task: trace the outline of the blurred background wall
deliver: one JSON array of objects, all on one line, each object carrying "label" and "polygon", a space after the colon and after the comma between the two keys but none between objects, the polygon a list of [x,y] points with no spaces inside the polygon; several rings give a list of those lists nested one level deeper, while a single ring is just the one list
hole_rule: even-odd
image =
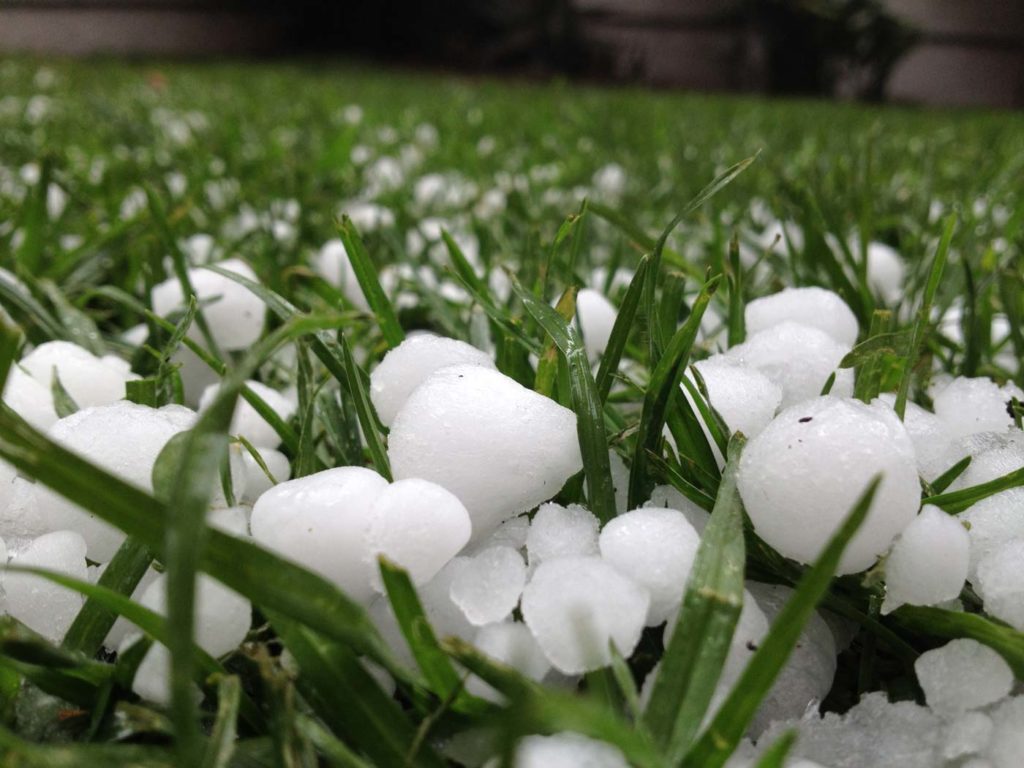
[{"label": "blurred background wall", "polygon": [[0,0],[0,52],[81,55],[193,56],[269,55],[358,56],[407,65],[544,77],[559,75],[702,90],[727,90],[946,105],[1024,107],[1024,0],[429,0],[234,2],[230,0]]}]

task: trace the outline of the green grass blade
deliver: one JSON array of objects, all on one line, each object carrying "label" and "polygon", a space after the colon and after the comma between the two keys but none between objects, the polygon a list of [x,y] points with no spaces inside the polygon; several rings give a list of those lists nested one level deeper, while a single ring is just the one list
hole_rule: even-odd
[{"label": "green grass blade", "polygon": [[726,453],[730,434],[723,418],[711,405],[706,384],[699,370],[691,364],[690,368],[694,381],[692,381],[686,376],[681,377],[681,383],[690,395],[703,423],[707,428],[715,445],[724,457]]},{"label": "green grass blade", "polygon": [[418,754],[410,758],[410,752],[415,740],[415,730],[406,715],[394,700],[382,690],[351,649],[326,639],[310,629],[272,612],[267,616],[300,667],[298,688],[315,711],[342,741],[357,748],[378,765],[441,768],[444,764],[429,747],[422,747]]},{"label": "green grass blade", "polygon": [[59,377],[56,367],[52,369],[51,395],[53,399],[54,409],[59,418],[64,418],[77,412],[80,409],[73,399],[64,387]]},{"label": "green grass blade", "polygon": [[727,278],[729,291],[728,299],[727,334],[729,348],[736,346],[744,341],[746,336],[745,319],[745,308],[743,270],[740,258],[738,236],[734,234],[730,241]]},{"label": "green grass blade", "polygon": [[73,305],[53,281],[43,280],[38,282],[40,287],[56,310],[58,317],[66,332],[67,339],[90,351],[97,356],[101,356],[106,353],[106,346],[96,324],[90,316]]},{"label": "green grass blade", "polygon": [[40,341],[57,340],[66,339],[66,331],[44,306],[22,287],[16,284],[6,275],[0,273],[0,304],[10,311],[13,310],[15,318],[22,317],[38,329],[41,334]]},{"label": "green grass blade", "polygon": [[414,657],[432,691],[442,700],[454,695],[463,687],[462,679],[440,646],[413,585],[406,571],[381,556],[379,562],[381,577],[396,619]]},{"label": "green grass blade", "polygon": [[631,469],[629,491],[629,508],[636,508],[646,499],[650,489],[649,485],[647,451],[657,452],[670,402],[677,393],[680,378],[688,362],[691,349],[698,333],[701,319],[720,281],[720,277],[715,276],[703,286],[686,321],[674,335],[651,375],[651,379],[645,395],[637,437],[637,445]]},{"label": "green grass blade", "polygon": [[951,514],[956,514],[967,509],[977,502],[982,500],[1002,491],[1024,485],[1024,468],[1020,468],[987,482],[959,490],[930,496],[923,499],[922,503],[936,506]]},{"label": "green grass blade", "polygon": [[972,456],[968,455],[956,463],[943,473],[930,484],[933,495],[941,494],[966,470],[973,460]]},{"label": "green grass blade", "polygon": [[343,332],[339,330],[338,335],[342,351],[342,359],[346,378],[345,382],[348,395],[352,398],[372,462],[376,471],[390,481],[392,477],[387,452],[364,378],[364,374],[356,363],[347,339]]},{"label": "green grass blade", "polygon": [[755,768],[785,768],[787,758],[791,751],[796,741],[796,731],[787,731],[770,746],[765,751],[756,763]]},{"label": "green grass blade", "polygon": [[735,477],[744,441],[740,435],[730,443],[728,461],[712,514],[705,530],[687,583],[682,605],[671,640],[665,652],[643,720],[673,765],[684,755],[697,731],[713,695],[727,655],[743,601],[745,550],[742,508]]},{"label": "green grass blade", "polygon": [[16,264],[23,273],[34,275],[38,273],[43,264],[42,260],[48,225],[47,196],[53,169],[53,156],[48,154],[43,157],[40,167],[38,179],[25,196],[21,213],[20,224],[23,234],[22,241],[14,255]]},{"label": "green grass blade", "polygon": [[[97,585],[123,595],[131,595],[153,560],[151,551],[134,537],[127,537],[97,581]],[[90,597],[79,612],[64,638],[62,644],[65,648],[92,655],[99,651],[105,638],[117,619],[117,613],[96,599]]]},{"label": "green grass blade", "polygon": [[206,746],[200,768],[227,768],[235,749],[237,734],[237,721],[241,696],[241,683],[237,676],[229,675],[221,678],[217,688],[218,708],[209,741]]},{"label": "green grass blade", "polygon": [[645,283],[646,275],[650,262],[647,256],[641,258],[617,314],[607,346],[601,360],[595,381],[601,402],[607,401],[615,375],[621,362],[630,334],[634,327]]},{"label": "green grass blade", "polygon": [[608,452],[608,439],[605,431],[602,405],[592,373],[585,347],[574,325],[566,322],[558,312],[526,290],[513,278],[512,283],[513,289],[530,314],[547,333],[563,355],[568,367],[570,396],[577,419],[577,429],[587,486],[588,499],[591,511],[604,523],[616,515],[615,498]]},{"label": "green grass blade", "polygon": [[663,474],[670,485],[691,501],[706,511],[711,512],[715,503],[715,498],[710,496],[702,489],[691,483],[676,469],[667,462],[659,455],[649,451],[648,459],[654,471]]},{"label": "green grass blade", "polygon": [[914,326],[908,352],[905,359],[905,365],[893,409],[902,420],[904,416],[914,369],[924,343],[926,332],[931,321],[930,315],[933,302],[944,271],[957,221],[957,214],[950,214],[945,221],[942,236],[932,263],[922,300]]},{"label": "green grass blade", "polygon": [[343,216],[338,231],[343,242],[355,275],[370,308],[376,317],[383,336],[390,349],[397,346],[404,340],[404,334],[395,311],[383,290],[377,277],[376,270],[354,225],[348,216]]},{"label": "green grass blade", "polygon": [[822,552],[796,585],[795,592],[773,621],[768,632],[708,727],[687,754],[682,764],[683,768],[720,768],[732,753],[748,727],[761,701],[767,693],[797,643],[800,633],[828,589],[844,550],[867,515],[881,479],[877,476],[868,486]]},{"label": "green grass blade", "polygon": [[296,717],[295,723],[297,731],[312,743],[317,750],[332,768],[374,768],[364,760],[313,718],[301,714]]}]

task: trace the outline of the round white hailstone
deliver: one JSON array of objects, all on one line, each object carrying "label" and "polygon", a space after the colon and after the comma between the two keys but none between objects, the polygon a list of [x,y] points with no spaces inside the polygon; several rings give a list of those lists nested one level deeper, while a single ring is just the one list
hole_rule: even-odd
[{"label": "round white hailstone", "polygon": [[247,537],[249,532],[248,527],[248,518],[246,508],[240,506],[224,507],[209,510],[206,520],[208,526],[233,536],[240,537]]},{"label": "round white hailstone", "polygon": [[369,311],[369,306],[350,261],[343,242],[339,239],[333,239],[324,244],[312,260],[312,268],[319,276],[332,285],[340,289],[348,300],[358,309],[365,311]]},{"label": "round white hailstone", "polygon": [[430,482],[414,478],[396,481],[381,491],[373,502],[366,537],[368,548],[367,556],[375,586],[380,586],[379,570],[376,558],[380,553],[408,571],[413,584],[421,585],[432,579],[467,543],[471,534],[471,524],[469,514],[458,498],[442,487]]},{"label": "round white hailstone", "polygon": [[16,475],[13,468],[6,464],[0,463],[0,472],[9,471],[10,484],[4,486],[3,496],[0,500],[0,535],[7,539],[10,546],[16,541],[35,538],[51,531],[46,521],[39,512],[39,505],[36,493],[36,483]]},{"label": "round white hailstone", "polygon": [[611,662],[609,644],[613,643],[622,656],[630,656],[639,640],[644,625],[650,599],[646,589],[624,576],[598,557],[567,557],[542,562],[523,592],[521,610],[526,623],[554,668],[566,674],[578,674],[608,666]]},{"label": "round white hailstone", "polygon": [[703,533],[711,514],[690,500],[673,487],[668,485],[657,486],[652,490],[650,499],[643,506],[648,507],[674,509],[680,511],[695,529],[699,535]]},{"label": "round white hailstone", "polygon": [[[703,379],[706,387],[710,404],[724,420],[730,433],[741,432],[749,439],[755,436],[769,423],[776,413],[782,400],[782,388],[759,371],[740,365],[724,355],[717,355],[699,362],[694,366]],[[724,458],[720,454],[705,423],[698,413],[702,429],[720,464],[724,466]],[[697,414],[694,400],[684,386],[684,395]],[[697,384],[692,371],[687,370],[686,375],[692,383]]]},{"label": "round white hailstone", "polygon": [[606,524],[600,535],[599,544],[601,556],[618,570],[648,590],[650,599],[646,622],[647,626],[655,626],[665,621],[679,606],[700,540],[698,534],[682,513],[676,510],[649,507],[631,511],[617,517]]},{"label": "round white hailstone", "polygon": [[481,626],[504,620],[510,615],[518,603],[526,581],[526,566],[521,555],[513,548],[497,545],[484,550],[473,556],[452,581],[450,592],[451,599],[463,612],[470,623],[476,626]]},{"label": "round white hailstone", "polygon": [[931,505],[925,505],[917,517],[912,520],[895,541],[885,563],[886,592],[881,613],[886,614],[905,604],[918,605],[933,605],[959,597],[968,574],[970,539],[967,531],[960,520]]},{"label": "round white hailstone", "polygon": [[[262,300],[236,281],[199,266],[188,270],[189,281],[214,340],[220,350],[231,351],[247,349],[259,339],[263,331],[265,310]],[[176,276],[154,286],[152,293],[152,306],[155,313],[163,317],[184,309],[185,300],[181,285]],[[217,262],[215,266],[257,283],[258,277],[249,265],[238,258]],[[203,339],[197,324],[193,323],[188,332],[189,337],[201,343]]]},{"label": "round white hailstone", "polygon": [[186,403],[191,407],[197,407],[201,395],[208,387],[218,384],[220,380],[219,376],[194,352],[183,344],[172,354],[170,362],[178,366],[177,370],[182,382]]},{"label": "round white hailstone", "polygon": [[[789,658],[759,707],[750,729],[751,733],[760,734],[772,721],[803,717],[810,706],[819,704],[831,689],[837,665],[838,653],[832,631],[818,612],[814,612],[802,632]],[[785,586],[748,582],[747,589],[764,613],[766,620],[773,622],[784,606],[792,597],[794,590]]]},{"label": "round white hailstone", "polygon": [[109,358],[99,358],[84,348],[72,343],[63,341],[51,341],[37,347],[20,361],[19,365],[43,386],[48,388],[52,386],[55,372],[64,388],[79,408],[105,405],[124,399],[126,382],[140,378],[129,370],[123,362],[115,363]]},{"label": "round white hailstone", "polygon": [[241,454],[245,473],[245,491],[242,497],[242,501],[251,505],[264,493],[276,484],[289,480],[291,475],[291,467],[288,458],[281,452],[271,448],[262,447],[258,449],[259,455],[273,479],[266,472],[248,450],[243,450]]},{"label": "round white hailstone", "polygon": [[593,363],[599,360],[605,351],[617,316],[617,308],[602,294],[595,290],[584,288],[579,291],[576,298],[576,316],[589,360]]},{"label": "round white hailstone", "polygon": [[[960,457],[947,428],[944,422],[932,413],[912,402],[907,401],[903,422],[913,444],[919,473],[926,481],[933,481],[952,466]],[[874,400],[872,404],[883,403],[890,408],[894,407],[895,395],[891,393],[884,393]]]},{"label": "round white hailstone", "polygon": [[596,516],[581,506],[574,504],[567,508],[554,503],[546,503],[539,508],[533,518],[525,542],[530,565],[535,568],[539,563],[557,558],[597,555],[599,551],[598,534],[600,523]]},{"label": "round white hailstone", "polygon": [[629,470],[624,461],[614,450],[609,450],[609,463],[615,498],[615,504],[617,512],[625,512],[628,505],[628,496]]},{"label": "round white hailstone", "polygon": [[[79,593],[54,583],[40,576],[13,572],[3,573],[0,583],[6,595],[7,613],[54,643],[60,643],[81,608],[84,599]],[[41,568],[58,572],[84,581],[88,579],[85,542],[80,535],[71,531],[56,531],[36,538],[12,558],[11,565]]]},{"label": "round white hailstone", "polygon": [[954,439],[982,432],[1001,432],[1013,426],[1014,422],[1008,411],[1008,405],[1013,396],[1024,402],[1024,391],[1012,383],[1000,387],[987,377],[970,378],[957,377],[947,386],[935,395],[934,402],[935,413],[946,425],[949,432]]},{"label": "round white hailstone", "polygon": [[[118,649],[129,635],[139,633],[134,623],[119,615],[103,642],[104,646],[109,649]],[[153,582],[160,577],[160,573],[150,565],[142,576],[131,595],[132,601],[141,602],[142,596]],[[108,565],[104,564],[99,567],[96,577],[97,580]]]},{"label": "round white hailstone", "polygon": [[458,365],[436,371],[412,393],[397,415],[391,428],[388,451],[395,479],[417,477],[438,483],[458,496],[472,516],[474,537],[483,538],[507,518],[529,509],[555,495],[568,478],[583,468],[577,436],[575,414],[552,400],[527,389],[498,371],[478,366]]},{"label": "round white hailstone", "polygon": [[994,730],[994,725],[991,718],[985,713],[974,711],[969,711],[961,714],[948,724],[942,747],[942,757],[951,761],[965,756],[982,752],[990,741]]},{"label": "round white hailstone", "polygon": [[[122,479],[144,490],[151,491],[153,467],[161,451],[173,436],[192,427],[195,421],[195,413],[181,406],[171,405],[156,409],[126,401],[122,401],[108,405],[84,409],[58,421],[50,430],[51,439]],[[125,536],[123,532],[44,486],[36,484],[35,493],[38,513],[45,522],[49,530],[73,530],[82,535],[88,547],[88,557],[95,562],[106,562],[114,555]]]},{"label": "round white hailstone", "polygon": [[[230,434],[243,436],[256,447],[276,448],[281,444],[281,438],[271,425],[257,411],[248,401],[239,395],[230,427]],[[296,404],[283,394],[274,389],[256,381],[247,381],[245,385],[267,404],[286,423],[296,411]],[[203,412],[211,406],[219,391],[221,385],[215,384],[205,389],[199,401],[199,411]]]},{"label": "round white hailstone", "polygon": [[373,596],[371,582],[376,566],[369,561],[366,535],[373,517],[373,503],[389,484],[385,479],[371,470],[359,467],[340,467],[278,484],[260,496],[253,508],[250,520],[251,535],[260,544],[320,574],[360,602]]},{"label": "round white hailstone", "polygon": [[883,476],[865,521],[849,543],[837,568],[842,575],[867,569],[890,546],[894,538],[916,515],[920,501],[920,488],[912,443],[900,420],[886,408],[869,406],[855,400],[827,396],[789,408],[778,415],[761,434],[750,441],[741,457],[737,483],[743,502],[758,534],[780,554],[806,564],[814,561],[876,475]]},{"label": "round white hailstone", "polygon": [[984,602],[984,607],[987,613],[1006,622],[1018,630],[1024,631],[1024,539],[1017,539],[1009,542],[991,552],[980,560],[974,585]]},{"label": "round white hailstone", "polygon": [[[531,679],[540,682],[551,668],[550,664],[528,628],[523,623],[513,622],[504,622],[487,625],[481,628],[472,642],[478,650],[500,663],[510,666]],[[472,675],[467,681],[466,686],[470,693],[500,704],[504,699],[495,689],[477,677]]]},{"label": "round white hailstone", "polygon": [[408,336],[398,347],[389,351],[370,375],[370,396],[378,415],[385,426],[391,426],[396,416],[413,392],[437,370],[454,365],[475,365],[494,370],[494,363],[489,355],[464,342],[427,333]]},{"label": "round white hailstone", "polygon": [[782,388],[783,395],[780,407],[785,408],[818,396],[832,373],[836,376],[830,394],[841,397],[850,397],[853,392],[853,374],[851,369],[838,369],[839,364],[851,348],[837,342],[826,333],[816,328],[791,322],[783,322],[748,338],[745,342],[729,350],[726,354],[728,358],[742,365],[758,370]]},{"label": "round white hailstone", "polygon": [[993,768],[1019,768],[1021,755],[1024,754],[1024,696],[1016,696],[1002,702],[990,713],[993,723],[993,732],[984,755],[989,758]]},{"label": "round white hailstone", "polygon": [[[520,740],[517,746],[513,764],[513,768],[628,768],[628,763],[619,750],[613,746],[572,732],[564,732],[549,736],[530,735]],[[487,768],[498,765],[497,760],[487,764]]]},{"label": "round white hailstone", "polygon": [[1007,542],[1024,538],[1024,488],[1013,488],[978,501],[957,517],[969,525],[968,533],[970,548],[969,578],[972,582],[976,581],[978,565],[985,558]]},{"label": "round white hailstone", "polygon": [[886,303],[893,304],[898,303],[903,296],[905,274],[906,270],[904,263],[899,253],[889,245],[873,241],[868,244],[866,255],[867,259],[867,278],[868,284],[872,291],[883,298]]},{"label": "round white hailstone", "polygon": [[[171,698],[170,688],[171,658],[169,652],[165,645],[154,643],[146,653],[136,670],[132,685],[132,691],[142,699],[163,706],[169,705]],[[139,634],[133,633],[124,640],[119,648],[119,653],[123,653],[139,639]]]},{"label": "round white hailstone", "polygon": [[753,300],[745,306],[745,323],[748,334],[752,335],[786,322],[793,322],[813,327],[825,332],[841,345],[851,348],[856,341],[859,330],[856,317],[845,302],[834,292],[817,287],[786,288],[779,293]]},{"label": "round white hailstone", "polygon": [[942,647],[925,652],[914,662],[915,671],[929,707],[939,712],[957,713],[984,707],[1000,700],[1009,695],[1014,684],[1014,674],[1008,663],[995,651],[973,639],[954,639]]},{"label": "round white hailstone", "polygon": [[36,429],[46,431],[58,418],[54,406],[50,387],[42,383],[24,371],[17,365],[12,365],[3,392],[3,402]]}]

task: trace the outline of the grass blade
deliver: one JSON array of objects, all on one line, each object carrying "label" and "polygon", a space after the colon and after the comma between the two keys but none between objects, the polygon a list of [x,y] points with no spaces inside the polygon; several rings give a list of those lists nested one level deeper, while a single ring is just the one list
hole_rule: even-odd
[{"label": "grass blade", "polygon": [[731,640],[742,607],[745,557],[742,504],[737,490],[735,477],[744,441],[741,435],[730,443],[728,460],[713,511],[702,538],[689,579],[672,638],[664,654],[649,704],[644,714],[644,722],[673,765],[684,755],[697,731],[713,695],[729,650]]},{"label": "grass blade", "polygon": [[755,765],[755,768],[785,768],[787,758],[793,747],[796,741],[796,731],[787,731],[766,750]]},{"label": "grass blade", "polygon": [[571,401],[577,416],[577,430],[587,484],[588,499],[591,511],[604,523],[616,515],[615,498],[608,452],[608,440],[604,425],[602,404],[591,370],[585,347],[574,325],[566,322],[558,312],[526,290],[513,277],[512,282],[513,289],[530,314],[542,327],[562,353],[568,367]]},{"label": "grass blade", "polygon": [[803,628],[827,590],[846,546],[867,515],[881,479],[877,476],[868,486],[822,552],[796,585],[795,592],[773,621],[768,633],[752,657],[711,723],[686,756],[682,768],[720,768],[732,753],[748,727],[762,699],[767,693],[795,646]]},{"label": "grass blade", "polygon": [[613,382],[614,377],[620,364],[630,333],[634,327],[649,264],[649,258],[645,256],[640,261],[620,306],[595,380],[599,397],[602,402],[607,401]]},{"label": "grass blade", "polygon": [[376,317],[383,336],[390,349],[397,346],[404,340],[404,334],[394,309],[383,290],[377,277],[376,270],[354,225],[346,214],[338,227],[339,235],[343,242],[350,263],[369,306]]},{"label": "grass blade", "polygon": [[239,678],[233,675],[221,677],[217,690],[218,709],[211,734],[204,753],[201,768],[227,768],[236,745],[238,712],[241,698],[241,686]]},{"label": "grass blade", "polygon": [[1024,468],[1020,468],[987,482],[959,490],[930,496],[923,499],[922,503],[936,506],[951,514],[956,514],[967,509],[977,502],[1002,491],[1024,485]]}]

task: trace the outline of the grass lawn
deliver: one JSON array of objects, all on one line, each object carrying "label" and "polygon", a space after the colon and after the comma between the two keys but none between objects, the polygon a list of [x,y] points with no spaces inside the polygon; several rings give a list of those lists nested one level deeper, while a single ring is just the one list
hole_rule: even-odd
[{"label": "grass lawn", "polygon": [[[60,339],[131,363],[127,398],[144,406],[197,405],[202,382],[222,381],[193,428],[170,440],[156,461],[148,491],[117,479],[50,442],[14,404],[0,410],[0,458],[129,534],[108,564],[98,580],[53,576],[88,598],[63,637],[47,637],[13,616],[0,616],[0,766],[400,766],[479,765],[488,755],[508,756],[520,736],[576,731],[615,745],[633,766],[720,766],[737,748],[816,606],[849,632],[823,711],[846,712],[865,691],[923,702],[913,665],[919,654],[960,636],[994,647],[1020,678],[1024,671],[1024,634],[988,614],[975,590],[965,585],[959,608],[914,605],[883,615],[884,567],[832,578],[872,499],[863,495],[818,557],[802,564],[783,557],[757,536],[735,485],[743,438],[734,438],[700,378],[679,396],[687,365],[745,341],[745,304],[790,286],[823,286],[847,303],[860,331],[830,387],[852,368],[851,394],[866,403],[882,392],[931,409],[937,386],[958,375],[1024,384],[1024,114],[921,110],[470,79],[313,63],[205,64],[35,61],[0,60],[0,305],[6,312],[0,349],[1,382],[32,347]],[[660,485],[710,515],[668,650],[659,627],[647,627],[629,657],[542,684],[481,654],[436,616],[430,589],[419,599],[405,569],[382,564],[394,638],[379,630],[379,609],[297,563],[205,524],[212,488],[236,502],[226,452],[274,474],[230,418],[240,396],[265,420],[294,479],[337,466],[368,466],[390,479],[388,432],[375,411],[368,375],[409,333],[420,329],[468,342],[491,354],[500,373],[575,412],[582,467],[554,498],[584,505],[603,522],[642,505]],[[706,730],[701,730],[743,601],[744,577],[794,587],[795,591]],[[193,645],[193,594],[204,571],[253,602],[254,619],[244,645],[216,659]],[[266,328],[242,345],[224,341],[243,319],[212,320],[219,295],[202,296],[194,267],[237,258],[253,269],[248,285],[268,311]],[[921,495],[952,514],[1024,482],[1021,471],[955,491],[964,464],[922,483]],[[171,649],[167,707],[133,694],[131,680],[155,638]],[[572,323],[580,288],[606,295],[619,317],[596,354],[585,316]],[[127,600],[154,560],[167,575],[167,601],[159,612]],[[103,648],[116,615],[125,614],[147,634],[135,645]],[[45,381],[57,417],[75,414],[74,381]],[[894,248],[901,275],[877,272],[868,243]],[[502,693],[500,705],[463,689],[467,669]],[[340,237],[348,259],[325,267],[324,243]],[[154,296],[167,287],[200,300],[158,307]],[[784,766],[785,739],[762,754],[756,766]],[[644,679],[658,661],[666,679],[640,695]],[[295,403],[283,419],[273,404],[280,391]],[[0,533],[17,552],[19,535],[8,525]]]}]

